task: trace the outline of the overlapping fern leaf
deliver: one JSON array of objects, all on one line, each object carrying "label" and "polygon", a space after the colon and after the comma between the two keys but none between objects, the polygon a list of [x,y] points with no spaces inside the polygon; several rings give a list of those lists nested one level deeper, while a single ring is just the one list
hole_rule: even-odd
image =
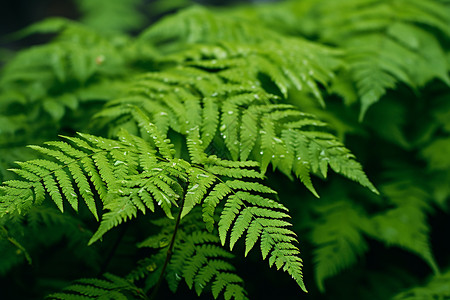
[{"label": "overlapping fern leaf", "polygon": [[[23,148],[29,143],[41,144],[46,140],[55,139],[58,132],[63,127],[70,125],[73,129],[78,130],[85,127],[90,115],[94,113],[95,109],[106,100],[119,93],[124,84],[124,80],[118,80],[125,68],[126,55],[121,50],[121,44],[125,40],[115,37],[110,39],[103,36],[94,31],[75,22],[59,18],[52,18],[33,25],[16,34],[17,38],[33,34],[57,34],[57,38],[46,44],[35,46],[20,52],[9,61],[2,70],[0,78],[0,104],[1,108],[0,119],[0,151],[2,171],[11,167],[15,160],[28,160],[29,154]],[[82,110],[83,118],[78,117]],[[5,174],[2,178],[7,178]]]},{"label": "overlapping fern leaf", "polygon": [[[76,212],[81,198],[94,216],[98,219],[98,207],[111,211],[103,215],[99,230],[91,239],[91,243],[101,237],[105,232],[123,222],[136,216],[138,209],[145,214],[146,209],[154,211],[156,205],[160,206],[171,218],[170,206],[176,205],[176,200],[181,188],[177,180],[185,180],[186,168],[181,160],[172,159],[173,151],[170,144],[159,135],[156,127],[150,123],[141,125],[146,129],[148,141],[131,135],[124,131],[120,135],[120,141],[84,134],[79,137],[64,137],[65,141],[48,142],[46,147],[36,146],[31,147],[49,158],[39,159],[19,163],[20,169],[11,169],[23,179],[4,182],[1,188],[0,202],[2,215],[15,212],[24,213],[32,206],[41,204],[47,194],[62,212],[66,201]],[[180,168],[176,168],[179,161]]]},{"label": "overlapping fern leaf", "polygon": [[268,77],[275,85],[281,94],[286,97],[289,89],[310,93],[324,106],[324,102],[320,90],[322,86],[327,86],[334,76],[334,72],[341,63],[339,59],[340,52],[334,49],[296,37],[284,36],[262,25],[258,25],[245,19],[229,14],[222,15],[199,7],[192,7],[172,16],[164,19],[147,30],[140,36],[138,42],[146,43],[150,42],[158,44],[170,41],[167,52],[160,48],[166,56],[162,61],[183,62],[199,67],[214,70],[221,70],[219,75],[232,83],[255,82],[260,74]]},{"label": "overlapping fern leaf", "polygon": [[215,156],[207,156],[197,142],[198,132],[194,130],[188,146],[193,162],[202,166],[192,165],[185,160],[173,158],[173,149],[143,113],[138,111],[134,115],[139,122],[139,127],[147,132],[148,141],[123,131],[119,136],[119,141],[84,134],[80,134],[81,138],[66,138],[71,144],[64,142],[50,142],[47,147],[33,146],[37,150],[56,161],[41,159],[20,163],[21,169],[13,169],[23,180],[6,181],[1,188],[1,211],[3,215],[17,211],[22,213],[34,205],[40,205],[47,193],[62,212],[64,208],[64,202],[68,202],[74,209],[78,210],[78,199],[82,198],[94,216],[98,219],[97,206],[110,211],[103,214],[99,229],[90,240],[91,244],[99,239],[112,228],[137,216],[138,212],[154,211],[156,206],[160,206],[168,218],[172,218],[171,208],[182,203],[180,217],[186,216],[198,203],[203,205],[203,218],[209,231],[213,229],[215,211],[222,200],[223,206],[218,226],[220,240],[223,246],[229,237],[230,249],[244,235],[247,254],[259,240],[263,258],[269,257],[269,264],[281,268],[292,276],[301,288],[305,290],[302,278],[302,264],[296,244],[295,233],[287,228],[290,224],[284,220],[289,217],[284,206],[264,195],[276,193],[257,181],[262,179],[263,175],[253,168],[259,165],[255,162],[239,162],[223,160]]},{"label": "overlapping fern leaf", "polygon": [[[206,290],[210,291],[216,300],[222,292],[225,299],[248,299],[247,294],[243,286],[243,281],[235,272],[235,267],[228,261],[234,256],[220,246],[219,239],[216,234],[206,232],[197,227],[202,216],[197,209],[182,221],[178,228],[171,253],[173,253],[172,257],[167,258],[169,243],[174,233],[169,231],[175,226],[175,221],[164,219],[153,221],[155,225],[161,226],[163,231],[156,235],[149,237],[138,245],[141,247],[148,247],[159,250],[157,254],[145,259],[141,263],[141,267],[132,272],[129,277],[134,280],[145,278],[145,290],[155,288],[161,277],[165,278],[172,292],[176,293],[182,278],[190,289],[194,289],[199,296]],[[166,274],[161,274],[166,259],[168,260]]]},{"label": "overlapping fern leaf", "polygon": [[174,131],[187,136],[192,129],[198,127],[200,135],[199,140],[205,152],[212,155],[218,149],[227,149],[226,153],[215,153],[222,157],[245,161],[249,159],[259,161],[264,174],[269,164],[290,176],[292,172],[301,180],[310,191],[317,195],[310,178],[310,172],[326,178],[329,167],[336,172],[356,181],[372,190],[376,191],[353,156],[334,135],[328,132],[325,124],[311,115],[303,113],[291,105],[276,103],[278,98],[253,84],[225,82],[214,73],[191,67],[177,67],[164,72],[144,74],[136,83],[127,96],[110,102],[108,106],[97,114],[103,124],[117,123],[117,127],[125,126],[135,132],[140,131],[133,118],[133,111],[138,107],[150,115],[150,119],[164,132]]},{"label": "overlapping fern leaf", "polygon": [[[449,6],[436,0],[393,1],[347,0],[338,2],[325,0],[317,2],[308,16],[315,21],[317,33],[321,39],[344,48],[347,52],[346,59],[348,66],[348,71],[355,84],[361,105],[361,111],[360,118],[362,118],[369,107],[383,96],[388,89],[394,89],[400,82],[414,89],[422,86],[436,77],[449,85],[448,66],[441,62],[446,60],[445,49],[442,42],[450,38],[450,32],[448,24]],[[429,28],[439,34],[434,34],[424,28]],[[441,42],[436,36],[442,36]]]},{"label": "overlapping fern leaf", "polygon": [[[324,291],[326,279],[334,276],[356,263],[368,249],[367,236],[389,247],[399,247],[416,255],[424,261],[435,274],[439,274],[439,268],[434,257],[430,244],[429,227],[427,220],[427,213],[431,213],[432,201],[424,187],[417,178],[421,177],[418,173],[412,181],[408,179],[400,180],[389,180],[381,185],[381,194],[387,202],[379,207],[380,211],[371,215],[361,207],[353,200],[350,192],[333,194],[322,197],[328,202],[315,204],[313,208],[313,214],[320,217],[312,224],[311,241],[316,247],[314,252],[315,266],[315,277],[319,290]],[[398,171],[385,172],[395,178],[408,178],[408,176]],[[415,174],[409,169],[408,174]],[[336,191],[332,187],[330,191]]]}]

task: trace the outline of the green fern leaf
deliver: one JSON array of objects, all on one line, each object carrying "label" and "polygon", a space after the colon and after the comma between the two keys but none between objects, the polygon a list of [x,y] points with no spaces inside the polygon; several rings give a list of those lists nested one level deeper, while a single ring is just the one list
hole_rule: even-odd
[{"label": "green fern leaf", "polygon": [[367,233],[380,240],[389,246],[394,245],[401,247],[416,254],[424,260],[437,275],[439,273],[439,269],[433,256],[429,240],[429,226],[427,223],[426,210],[429,209],[427,201],[429,196],[426,191],[421,188],[419,184],[415,184],[412,182],[404,181],[397,182],[393,181],[382,188],[384,193],[396,207],[374,216],[371,220],[373,230]]},{"label": "green fern leaf", "polygon": [[144,293],[132,283],[120,277],[107,273],[104,274],[105,279],[98,279],[94,278],[86,279],[80,279],[73,282],[73,284],[67,287],[61,292],[52,294],[47,296],[46,299],[59,299],[63,300],[82,299],[130,299],[125,295],[130,294],[137,296],[141,295]]},{"label": "green fern leaf", "polygon": [[324,283],[325,279],[335,275],[343,269],[347,268],[356,262],[358,256],[364,253],[367,249],[367,244],[364,239],[362,233],[367,229],[368,219],[357,210],[349,206],[347,202],[342,201],[326,206],[320,207],[320,213],[323,221],[314,227],[311,238],[313,242],[317,247],[314,253],[316,266],[315,267],[315,279],[320,291],[325,291]]},{"label": "green fern leaf", "polygon": [[217,131],[217,127],[219,123],[219,108],[214,96],[214,94],[210,96],[212,97],[207,97],[203,99],[203,103],[204,107],[203,112],[203,120],[201,128],[201,133],[203,142],[207,147],[211,143]]},{"label": "green fern leaf", "polygon": [[212,191],[207,195],[203,201],[202,207],[203,215],[203,220],[206,224],[206,228],[211,232],[213,230],[215,221],[214,217],[216,208],[220,201],[223,199],[233,191],[227,184],[223,183],[219,183],[214,186]]},{"label": "green fern leaf", "polygon": [[125,197],[120,199],[115,199],[115,201],[105,205],[105,209],[111,210],[102,216],[102,219],[99,227],[92,237],[89,241],[88,245],[92,244],[101,238],[106,232],[122,223],[127,221],[127,219],[131,219],[136,217],[137,213],[137,209],[135,204],[130,201],[126,201]]},{"label": "green fern leaf", "polygon": [[190,182],[186,192],[184,202],[183,209],[181,213],[181,219],[190,212],[195,205],[200,203],[200,202],[204,197],[208,190],[214,183],[216,181],[216,177],[209,175],[205,174],[203,170],[192,168],[190,171]]},{"label": "green fern leaf", "polygon": [[[300,252],[293,244],[297,242],[295,233],[285,227],[291,226],[291,224],[283,220],[290,216],[286,213],[282,211],[288,211],[282,204],[254,193],[263,192],[273,193],[272,189],[264,188],[262,184],[252,182],[248,183],[235,180],[227,180],[227,181],[219,183],[215,193],[220,193],[220,197],[214,195],[213,202],[213,209],[211,209],[211,204],[205,200],[206,206],[203,211],[203,216],[205,220],[205,212],[215,211],[214,210],[221,198],[226,198],[226,202],[220,216],[218,227],[220,240],[223,246],[229,236],[230,240],[230,249],[232,249],[238,240],[246,233],[245,244],[246,246],[245,253],[246,256],[260,238],[261,241],[261,252],[264,260],[269,255],[269,263],[271,267],[274,263],[278,269],[283,268],[283,270],[289,273],[303,290],[306,290],[303,282],[302,267],[302,261],[299,256]],[[211,227],[213,218],[208,214],[206,220]],[[229,181],[231,185],[227,184]]]},{"label": "green fern leaf", "polygon": [[[442,32],[445,36],[449,36],[450,32],[446,24],[449,7],[438,1],[429,0],[425,1],[402,1],[395,3],[370,2],[363,0],[350,0],[335,2],[326,0],[317,6],[318,10],[309,17],[315,18],[318,33],[324,40],[348,49],[348,53],[345,59],[348,63],[361,103],[360,119],[362,119],[368,108],[382,97],[388,89],[392,89],[401,82],[413,88],[421,86],[435,78],[439,78],[448,85],[450,81],[448,74],[448,67],[439,63],[445,60],[445,50],[433,35],[419,27],[419,23]],[[402,6],[402,13],[398,11],[397,5]],[[321,20],[316,21],[319,15]]]},{"label": "green fern leaf", "polygon": [[437,299],[442,298],[444,299],[450,296],[450,272],[448,271],[444,273],[432,276],[428,281],[426,285],[421,286],[413,287],[396,295],[393,299],[396,300],[408,300],[431,299]]},{"label": "green fern leaf", "polygon": [[[182,278],[190,289],[194,289],[199,296],[207,289],[211,288],[214,297],[217,298],[221,292],[224,292],[224,297],[232,297],[236,299],[247,299],[246,292],[242,286],[242,279],[234,273],[235,269],[228,261],[234,256],[219,245],[219,239],[216,234],[198,230],[197,225],[194,221],[199,221],[200,214],[198,210],[194,209],[191,213],[181,220],[176,233],[176,237],[174,240],[173,253],[167,266],[167,274],[163,274],[159,273],[158,276],[165,276],[168,282],[170,289],[175,293]],[[169,255],[166,251],[169,246],[168,240],[170,235],[174,234],[167,231],[167,227],[173,226],[173,220],[171,226],[166,218],[153,223],[162,227],[164,232],[148,238],[139,246],[150,247],[159,249],[164,256]],[[157,262],[159,254],[153,256],[148,260],[162,265],[162,261]],[[149,287],[153,287],[153,278],[152,280]],[[152,273],[149,278],[155,277]]]}]

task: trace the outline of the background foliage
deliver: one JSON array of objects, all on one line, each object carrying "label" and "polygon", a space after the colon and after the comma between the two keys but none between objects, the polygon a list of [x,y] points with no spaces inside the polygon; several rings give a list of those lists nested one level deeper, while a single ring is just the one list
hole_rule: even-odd
[{"label": "background foliage", "polygon": [[[0,253],[1,296],[7,299],[145,299],[157,297],[204,298],[268,299],[277,297],[315,299],[445,299],[450,297],[450,245],[448,241],[450,180],[450,2],[443,0],[382,1],[364,0],[306,0],[214,7],[205,7],[186,1],[107,1],[75,1],[80,16],[77,21],[55,17],[36,23],[6,38],[31,42],[36,35],[45,41],[18,51],[1,50],[0,105]],[[276,268],[269,269],[261,257]]]}]

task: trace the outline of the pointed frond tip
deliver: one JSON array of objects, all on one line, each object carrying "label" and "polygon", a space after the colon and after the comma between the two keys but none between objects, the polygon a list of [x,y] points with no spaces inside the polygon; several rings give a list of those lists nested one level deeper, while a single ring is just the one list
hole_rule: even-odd
[{"label": "pointed frond tip", "polygon": [[[206,223],[208,228],[212,230],[214,223],[214,212],[221,201],[225,202],[224,207],[220,215],[218,226],[220,241],[223,246],[229,240],[230,251],[240,239],[245,236],[245,256],[260,240],[260,249],[263,259],[269,258],[269,265],[283,270],[293,277],[302,290],[307,291],[303,282],[302,266],[303,267],[299,249],[294,245],[297,243],[296,234],[288,228],[292,225],[284,219],[290,218],[287,208],[276,201],[265,196],[274,194],[273,190],[258,182],[258,178],[237,176],[239,178],[222,179],[217,182],[203,201],[203,219]],[[214,174],[215,168],[207,166],[204,168]]]}]

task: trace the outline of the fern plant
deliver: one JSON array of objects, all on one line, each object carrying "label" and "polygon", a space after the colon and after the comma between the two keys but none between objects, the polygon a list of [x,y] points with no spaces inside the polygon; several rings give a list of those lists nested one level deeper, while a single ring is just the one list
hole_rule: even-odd
[{"label": "fern plant", "polygon": [[[449,29],[446,24],[449,7],[446,1],[294,1],[219,9],[191,5],[166,16],[134,36],[126,33],[145,24],[138,1],[117,1],[100,15],[87,1],[78,1],[84,16],[80,22],[58,18],[47,19],[12,35],[18,38],[45,33],[55,35],[49,42],[19,51],[2,69],[0,79],[1,129],[0,248],[5,254],[0,263],[0,274],[9,282],[21,282],[31,288],[21,292],[18,284],[11,284],[6,297],[65,299],[152,299],[182,295],[187,288],[199,296],[229,299],[263,298],[269,294],[251,284],[255,277],[265,274],[250,274],[244,270],[258,266],[261,259],[282,273],[269,283],[275,288],[281,283],[293,297],[336,299],[358,296],[362,299],[405,299],[447,297],[449,288],[444,269],[448,268],[450,247],[435,229],[447,225],[449,165],[445,150],[448,146]],[[116,22],[118,9],[128,15]],[[33,275],[31,280],[23,276],[30,270]],[[342,292],[342,284],[353,286]]]}]

